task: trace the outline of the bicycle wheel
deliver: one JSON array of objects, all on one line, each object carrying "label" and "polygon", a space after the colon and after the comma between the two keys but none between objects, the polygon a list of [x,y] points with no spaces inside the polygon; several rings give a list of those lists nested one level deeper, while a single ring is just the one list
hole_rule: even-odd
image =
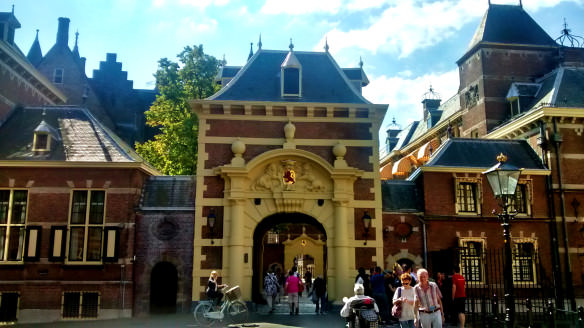
[{"label": "bicycle wheel", "polygon": [[230,304],[227,310],[227,312],[229,315],[229,321],[231,321],[231,323],[246,323],[248,320],[248,312],[246,304],[242,301],[236,300]]},{"label": "bicycle wheel", "polygon": [[195,321],[197,322],[199,326],[205,326],[209,327],[212,326],[215,321],[214,319],[208,318],[203,315],[206,313],[212,311],[212,305],[207,303],[200,303],[195,309],[193,314],[194,314]]}]

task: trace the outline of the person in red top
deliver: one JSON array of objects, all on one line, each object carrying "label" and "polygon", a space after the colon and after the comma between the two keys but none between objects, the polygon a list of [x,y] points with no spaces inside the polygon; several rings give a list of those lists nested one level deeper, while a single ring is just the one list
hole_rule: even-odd
[{"label": "person in red top", "polygon": [[463,328],[465,325],[465,301],[466,297],[465,290],[465,281],[464,277],[460,273],[460,267],[456,266],[454,269],[454,273],[452,277],[452,290],[453,308],[454,312],[458,317],[459,327]]},{"label": "person in red top", "polygon": [[295,273],[295,270],[290,270],[285,285],[285,290],[288,296],[290,308],[290,315],[296,314],[297,315],[299,314],[298,299],[299,285],[302,283]]}]

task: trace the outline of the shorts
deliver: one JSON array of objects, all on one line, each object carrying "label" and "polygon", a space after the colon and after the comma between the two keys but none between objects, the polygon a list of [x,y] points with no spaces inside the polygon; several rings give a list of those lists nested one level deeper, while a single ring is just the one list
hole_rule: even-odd
[{"label": "shorts", "polygon": [[288,296],[289,304],[298,304],[299,299],[298,294],[299,293],[288,293]]},{"label": "shorts", "polygon": [[466,298],[462,297],[458,298],[456,298],[454,299],[452,304],[453,312],[457,314],[461,313],[464,314],[465,312],[465,302]]}]

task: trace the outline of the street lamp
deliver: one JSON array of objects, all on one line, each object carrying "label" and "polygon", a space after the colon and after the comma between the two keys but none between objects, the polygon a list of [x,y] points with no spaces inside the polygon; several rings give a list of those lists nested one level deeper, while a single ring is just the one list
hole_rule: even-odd
[{"label": "street lamp", "polygon": [[371,221],[372,219],[370,215],[369,215],[367,211],[365,211],[363,216],[362,218],[364,229],[364,236],[365,240],[364,245],[367,245],[367,239],[369,230],[371,225]]},{"label": "street lamp", "polygon": [[507,163],[507,156],[501,153],[497,157],[498,163],[483,173],[486,176],[494,195],[499,201],[499,205],[503,210],[497,214],[501,222],[503,229],[505,259],[504,268],[504,281],[505,303],[507,310],[507,314],[505,320],[507,322],[513,323],[515,311],[513,289],[512,254],[510,242],[510,220],[514,218],[517,213],[515,210],[510,211],[512,204],[512,200],[515,194],[521,170],[515,166]]},{"label": "street lamp", "polygon": [[209,214],[207,216],[207,224],[209,228],[210,232],[211,240],[211,244],[214,244],[213,238],[214,236],[214,231],[216,220],[216,216],[214,212],[214,209],[211,209]]}]

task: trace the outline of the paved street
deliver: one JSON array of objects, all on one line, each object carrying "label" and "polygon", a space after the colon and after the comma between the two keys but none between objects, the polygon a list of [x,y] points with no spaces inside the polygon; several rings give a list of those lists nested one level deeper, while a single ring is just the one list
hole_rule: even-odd
[{"label": "paved street", "polygon": [[[150,328],[165,327],[175,327],[179,328],[198,327],[195,322],[192,315],[182,314],[177,314],[173,315],[160,315],[141,318],[111,320],[91,321],[64,322],[40,324],[27,324],[17,325],[17,327],[28,327],[35,328],[48,327],[71,328],[90,327],[101,328],[134,327],[146,327]],[[253,326],[262,328],[267,327],[275,328],[280,327],[318,327],[322,328],[333,327],[344,327],[344,321],[337,312],[324,315],[304,314],[296,316],[291,316],[287,314],[274,314],[270,315],[258,313],[250,313],[249,324],[244,326],[251,327]],[[224,324],[217,324],[213,327],[220,327],[225,326]],[[242,327],[240,324],[233,327]]]}]

